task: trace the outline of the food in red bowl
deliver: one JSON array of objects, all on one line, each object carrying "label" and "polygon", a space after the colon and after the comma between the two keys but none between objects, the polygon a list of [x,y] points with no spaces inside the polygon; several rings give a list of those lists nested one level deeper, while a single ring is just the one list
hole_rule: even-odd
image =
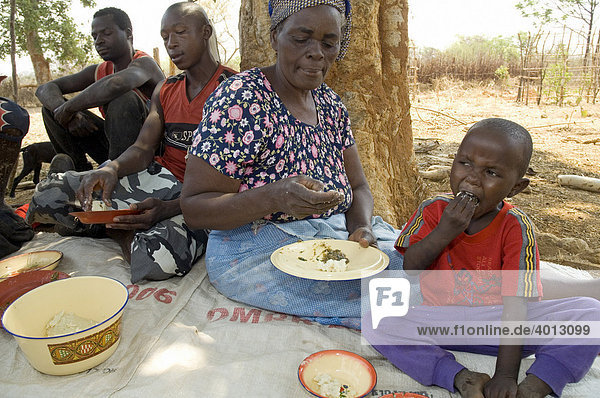
[{"label": "food in red bowl", "polygon": [[22,273],[0,282],[0,319],[6,308],[11,304],[11,303],[24,294],[38,287],[50,282],[57,280],[69,278],[69,275],[63,272],[52,270],[39,270]]},{"label": "food in red bowl", "polygon": [[313,354],[304,359],[298,368],[298,378],[303,387],[314,396],[322,398],[354,397],[359,398],[367,396],[376,385],[377,377],[374,367],[364,358],[352,352],[341,350],[324,350]]}]

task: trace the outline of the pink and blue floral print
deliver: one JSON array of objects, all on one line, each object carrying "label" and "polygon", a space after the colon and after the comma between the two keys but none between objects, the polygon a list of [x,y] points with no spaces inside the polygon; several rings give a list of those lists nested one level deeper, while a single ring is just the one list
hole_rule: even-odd
[{"label": "pink and blue floral print", "polygon": [[[354,144],[348,113],[339,96],[325,84],[311,91],[319,118],[317,125],[310,125],[298,120],[289,112],[260,69],[255,68],[231,77],[220,85],[206,102],[204,109],[204,117],[195,134],[189,153],[203,159],[224,175],[241,180],[240,191],[257,188],[291,176],[305,175],[323,182],[325,191],[336,190],[344,194],[344,201],[326,213],[313,215],[312,218],[326,217],[347,211],[352,203],[352,193],[343,162],[343,151]],[[276,222],[294,221],[293,217],[283,213],[268,214],[265,219]]]}]

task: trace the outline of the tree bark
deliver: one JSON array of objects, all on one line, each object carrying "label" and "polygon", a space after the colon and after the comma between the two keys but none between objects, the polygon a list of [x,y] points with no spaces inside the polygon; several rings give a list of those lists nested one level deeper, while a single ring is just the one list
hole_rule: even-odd
[{"label": "tree bark", "polygon": [[35,30],[26,32],[26,47],[33,66],[37,84],[40,85],[45,83],[51,80],[50,69],[49,62],[45,58],[39,42],[39,33]]},{"label": "tree bark", "polygon": [[241,0],[239,24],[240,24],[240,68],[242,71],[255,67],[261,67],[274,64],[276,58],[270,42],[270,18],[268,14],[268,6],[267,1],[261,0]]},{"label": "tree bark", "polygon": [[[332,66],[326,81],[341,97],[349,111],[353,130],[365,172],[375,199],[375,214],[398,227],[406,221],[426,194],[419,176],[413,150],[407,75],[408,47],[408,0],[352,0],[353,20],[351,44],[344,60]],[[262,0],[242,0],[240,14],[241,70],[256,66],[265,66],[275,62],[275,53],[271,50],[269,35],[270,21],[268,17],[266,2]]]},{"label": "tree bark", "polygon": [[[27,20],[27,18],[35,18],[35,12],[34,15],[23,15],[26,19],[24,26],[26,26],[25,30],[26,48],[31,60],[37,84],[40,85],[45,83],[51,80],[50,69],[49,63],[44,56],[40,41],[39,33],[37,29],[37,24]],[[38,0],[33,0],[31,5],[37,12],[38,8]]]},{"label": "tree bark", "polygon": [[18,103],[18,77],[16,65],[16,39],[15,28],[16,6],[16,0],[10,0],[10,18],[9,25],[11,45],[11,52],[10,50],[11,58],[12,80],[13,96],[14,103]]}]

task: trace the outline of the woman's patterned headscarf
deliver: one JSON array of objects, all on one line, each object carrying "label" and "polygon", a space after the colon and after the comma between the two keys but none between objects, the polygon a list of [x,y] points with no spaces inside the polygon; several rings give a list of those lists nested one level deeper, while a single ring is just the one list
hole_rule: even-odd
[{"label": "woman's patterned headscarf", "polygon": [[284,20],[294,13],[306,8],[321,5],[328,5],[337,9],[346,19],[342,34],[340,45],[340,50],[336,60],[343,59],[349,44],[351,29],[351,6],[349,0],[269,0],[269,14],[271,18],[271,30],[273,30]]}]

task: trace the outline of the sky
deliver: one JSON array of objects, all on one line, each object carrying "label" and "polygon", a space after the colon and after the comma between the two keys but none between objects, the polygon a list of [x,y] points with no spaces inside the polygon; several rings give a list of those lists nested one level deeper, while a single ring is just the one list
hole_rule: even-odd
[{"label": "sky", "polygon": [[[521,31],[529,29],[530,24],[514,6],[518,0],[409,0],[409,36],[418,47],[427,46],[443,50],[453,43],[459,35],[465,36],[480,35],[491,37],[502,35],[509,36]],[[73,0],[72,15],[76,22],[80,23],[84,32],[89,31],[93,13],[100,8],[115,6],[127,12],[132,21],[135,47],[152,55],[153,47],[158,47],[162,55],[166,56],[160,35],[160,20],[167,7],[178,0],[96,0],[96,7],[92,9],[83,8],[78,1]],[[231,20],[229,24],[230,28],[236,28],[240,0],[219,0],[227,2]],[[18,73],[31,73],[32,68],[28,58],[23,58],[18,61]],[[0,74],[11,75],[10,59],[0,60]]]},{"label": "sky", "polygon": [[520,15],[520,11],[515,8],[516,0],[409,0],[409,38],[419,47],[432,47],[443,50],[455,42],[458,36],[468,36],[481,35],[489,37],[504,36],[511,36],[521,31],[531,30],[531,22]]}]

